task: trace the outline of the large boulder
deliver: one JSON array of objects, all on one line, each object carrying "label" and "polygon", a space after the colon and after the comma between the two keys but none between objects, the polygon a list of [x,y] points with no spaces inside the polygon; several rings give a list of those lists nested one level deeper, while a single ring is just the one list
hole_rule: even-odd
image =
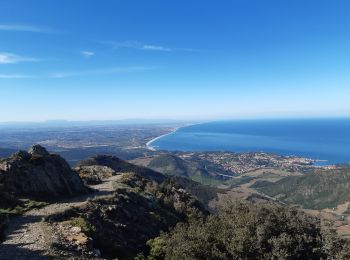
[{"label": "large boulder", "polygon": [[87,189],[77,173],[71,169],[67,162],[61,157],[55,154],[51,154],[44,148],[39,145],[34,145],[28,152],[24,151],[17,152],[7,159],[0,160],[0,182],[6,191],[17,196],[21,196],[44,199],[45,200],[52,200],[64,197],[77,195],[87,193]]}]

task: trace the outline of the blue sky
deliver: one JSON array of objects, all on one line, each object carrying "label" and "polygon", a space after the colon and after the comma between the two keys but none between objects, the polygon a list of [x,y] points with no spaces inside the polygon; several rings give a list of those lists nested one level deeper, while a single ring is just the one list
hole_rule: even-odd
[{"label": "blue sky", "polygon": [[34,121],[64,119],[75,120],[144,118],[181,119],[200,119],[286,117],[327,117],[350,116],[350,1],[300,0],[287,1],[275,0],[224,0],[220,1],[192,0],[127,0],[123,1],[73,0],[46,1],[34,0],[1,0],[0,7],[0,121]]}]

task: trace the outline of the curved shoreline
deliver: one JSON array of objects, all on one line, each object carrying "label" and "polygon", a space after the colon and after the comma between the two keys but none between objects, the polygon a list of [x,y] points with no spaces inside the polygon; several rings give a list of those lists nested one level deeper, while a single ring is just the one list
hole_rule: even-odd
[{"label": "curved shoreline", "polygon": [[[287,154],[280,152],[275,152],[263,151],[263,150],[260,152],[270,153],[287,157],[291,156],[291,157],[295,156],[296,157],[312,160],[312,164],[314,167],[318,167],[323,168],[332,167],[337,164],[340,164],[337,162],[330,162],[329,160],[325,159],[320,159],[314,156],[309,156],[294,154],[289,153]],[[151,145],[156,141],[171,134],[176,133],[179,129],[195,125],[199,125],[204,124],[209,122],[199,122],[201,123],[185,124],[181,126],[170,128],[168,133],[163,134],[152,139],[145,144],[146,148],[151,151],[155,151],[159,150],[160,147]],[[227,152],[244,153],[248,153],[245,151],[240,151],[242,152],[228,150]],[[220,150],[218,150],[213,150],[213,152],[216,152]],[[258,152],[256,151],[248,151],[251,152]]]},{"label": "curved shoreline", "polygon": [[182,128],[191,126],[201,124],[203,123],[192,123],[194,124],[189,124],[177,127],[176,127],[171,131],[170,132],[159,136],[152,139],[146,143],[146,148],[152,151],[156,151],[157,149],[151,146],[152,143],[159,139],[174,133],[178,131],[178,130]]},{"label": "curved shoreline", "polygon": [[147,149],[148,149],[152,151],[156,151],[156,149],[155,148],[151,146],[151,142],[152,143],[161,138],[176,132],[177,130],[181,128],[182,127],[177,127],[170,132],[159,136],[152,139],[146,143],[146,145]]}]

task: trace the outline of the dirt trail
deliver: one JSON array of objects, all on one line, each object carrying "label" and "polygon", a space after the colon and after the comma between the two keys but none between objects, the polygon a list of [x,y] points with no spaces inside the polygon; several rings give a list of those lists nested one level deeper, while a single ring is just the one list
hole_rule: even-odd
[{"label": "dirt trail", "polygon": [[70,208],[82,205],[88,201],[88,199],[110,194],[113,190],[113,182],[117,180],[122,175],[117,175],[107,179],[101,184],[92,186],[97,192],[88,195],[77,197],[67,201],[51,204],[40,209],[34,209],[27,212],[26,213],[11,220],[10,224],[6,231],[6,239],[0,246],[0,259],[5,260],[20,259],[51,259],[50,253],[51,251],[50,246],[52,242],[51,227],[46,223],[42,221],[43,218],[50,215],[62,212]]}]

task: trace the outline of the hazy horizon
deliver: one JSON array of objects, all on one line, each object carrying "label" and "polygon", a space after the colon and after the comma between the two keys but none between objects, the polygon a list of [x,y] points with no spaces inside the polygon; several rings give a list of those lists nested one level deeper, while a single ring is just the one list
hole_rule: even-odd
[{"label": "hazy horizon", "polygon": [[69,124],[82,124],[86,123],[90,125],[101,123],[114,124],[112,123],[129,124],[145,124],[150,123],[150,124],[173,123],[203,123],[212,122],[235,121],[272,121],[295,120],[350,120],[350,116],[335,116],[331,117],[323,116],[316,117],[306,116],[304,117],[247,117],[225,118],[217,118],[195,119],[188,119],[154,118],[136,118],[114,119],[105,119],[77,120],[55,119],[48,120],[34,121],[0,121],[0,125],[15,125],[38,124],[50,124],[54,125]]},{"label": "hazy horizon", "polygon": [[350,117],[350,80],[349,76],[350,60],[350,33],[350,2],[338,0],[336,4],[328,1],[298,1],[283,2],[275,0],[264,2],[256,0],[248,1],[178,1],[174,2],[157,0],[152,2],[132,1],[46,1],[3,0],[0,5],[2,12],[0,20],[0,122],[12,122],[56,120],[82,121],[99,120],[121,120],[139,118],[154,120],[214,120],[244,118],[277,118]]}]

